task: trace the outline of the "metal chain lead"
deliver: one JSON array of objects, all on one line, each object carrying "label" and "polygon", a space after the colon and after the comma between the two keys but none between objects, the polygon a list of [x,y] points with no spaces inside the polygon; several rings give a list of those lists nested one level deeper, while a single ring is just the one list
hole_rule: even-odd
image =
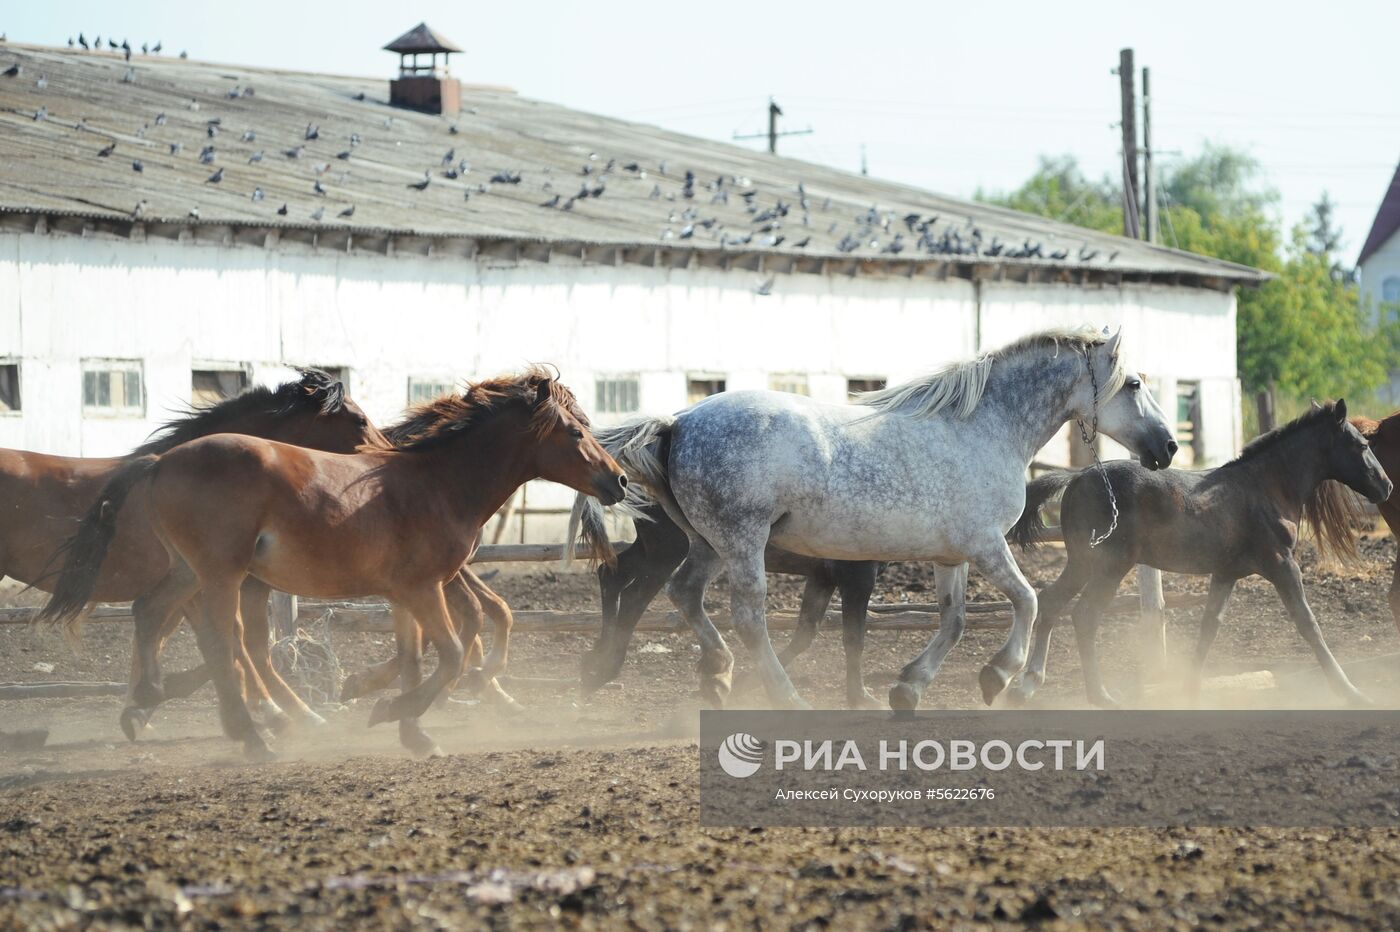
[{"label": "metal chain lead", "polygon": [[1101,535],[1097,535],[1097,529],[1091,529],[1090,547],[1095,548],[1109,538],[1116,529],[1119,519],[1119,511],[1116,497],[1106,470],[1098,456],[1095,444],[1098,434],[1098,386],[1097,377],[1094,371],[1090,354],[1086,352],[1085,358],[1093,393],[1093,409],[1091,425],[1087,430],[1082,419],[1076,421],[1082,441],[1090,450],[1096,468],[1104,484],[1108,497],[1111,510],[1111,522],[1107,530]]}]

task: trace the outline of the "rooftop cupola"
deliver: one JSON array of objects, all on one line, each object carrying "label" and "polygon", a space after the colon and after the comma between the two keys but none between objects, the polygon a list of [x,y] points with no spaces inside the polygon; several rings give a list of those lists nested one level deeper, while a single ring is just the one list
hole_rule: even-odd
[{"label": "rooftop cupola", "polygon": [[383,48],[400,55],[400,73],[390,84],[390,101],[393,105],[436,114],[456,115],[460,110],[460,83],[449,75],[450,54],[462,52],[460,48],[433,30],[425,23],[421,23]]}]

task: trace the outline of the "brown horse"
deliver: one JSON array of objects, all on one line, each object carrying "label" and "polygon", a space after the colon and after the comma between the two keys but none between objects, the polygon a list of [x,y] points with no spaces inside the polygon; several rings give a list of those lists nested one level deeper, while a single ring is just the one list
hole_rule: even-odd
[{"label": "brown horse", "polygon": [[[572,394],[543,369],[532,369],[523,375],[474,384],[463,395],[435,401],[432,425],[408,443],[346,455],[325,453],[248,437],[221,435],[184,444],[163,455],[136,458],[121,467],[84,518],[44,615],[58,621],[82,612],[99,577],[119,512],[133,488],[146,488],[152,525],[171,556],[171,572],[134,606],[142,679],[132,693],[139,703],[147,692],[158,694],[157,632],[172,612],[198,592],[203,610],[195,631],[214,678],[224,728],[255,759],[271,755],[240,697],[235,652],[240,639],[240,585],[249,576],[286,592],[326,598],[381,596],[391,603],[401,664],[401,695],[376,705],[369,724],[398,719],[402,743],[419,754],[437,749],[416,721],[437,695],[460,675],[465,654],[444,599],[444,589],[470,558],[482,526],[521,484],[536,477],[554,480],[613,504],[623,498],[626,482],[621,470],[587,431],[587,421]],[[425,681],[420,670],[424,635],[438,651],[439,665]],[[482,623],[479,614],[463,623],[462,637],[475,639]]]},{"label": "brown horse", "polygon": [[[79,458],[0,449],[0,515],[0,577],[8,576],[43,591],[53,591],[62,547],[114,475],[136,457],[164,453],[185,442],[218,433],[244,434],[332,452],[347,453],[368,442],[386,443],[359,408],[345,396],[342,383],[315,369],[302,369],[300,378],[275,388],[257,387],[169,422],[130,455],[120,458]],[[151,527],[144,502],[135,502],[115,523],[111,552],[90,594],[93,601],[125,602],[133,600],[159,583],[170,569],[170,558]],[[240,663],[249,673],[249,686],[273,709],[278,707],[268,688],[294,711],[313,715],[267,664],[258,664],[256,648],[252,657],[240,649]],[[244,593],[245,623],[252,644],[266,639],[268,588],[254,579]],[[190,682],[202,682],[195,670]],[[138,676],[133,660],[133,683]]]},{"label": "brown horse", "polygon": [[[1388,475],[1394,477],[1400,476],[1400,412],[1396,412],[1378,421],[1363,417],[1355,417],[1350,420],[1369,443],[1372,451]],[[1379,504],[1378,510],[1396,539],[1400,543],[1400,496],[1394,494]],[[1394,623],[1400,631],[1400,557],[1398,557],[1394,569],[1388,597]]]}]

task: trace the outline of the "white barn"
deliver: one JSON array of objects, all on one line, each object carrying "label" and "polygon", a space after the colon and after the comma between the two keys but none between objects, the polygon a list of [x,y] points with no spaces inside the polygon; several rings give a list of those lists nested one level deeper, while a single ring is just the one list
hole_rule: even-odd
[{"label": "white barn", "polygon": [[[390,422],[413,400],[530,362],[552,362],[600,423],[640,412],[670,412],[716,389],[774,387],[841,401],[851,391],[895,382],[1054,323],[1123,324],[1129,351],[1168,411],[1178,409],[1197,464],[1218,463],[1239,449],[1241,425],[1235,354],[1235,287],[1261,280],[1251,269],[822,167],[530,100],[504,89],[462,85],[459,115],[429,115],[389,105],[389,82],[139,56],[129,64],[116,55],[11,44],[0,47],[0,69],[17,62],[20,74],[0,79],[0,445],[91,457],[125,452],[182,405],[287,375],[287,364],[336,369],[372,417]],[[530,518],[512,523],[507,539],[558,540],[558,519],[541,515],[568,503],[563,489],[529,489]],[[1042,454],[1045,461],[1068,462],[1075,453],[1067,431]]]},{"label": "white barn", "polygon": [[[1400,166],[1398,166],[1379,205],[1371,228],[1359,254],[1357,266],[1362,305],[1375,314],[1383,313],[1394,315],[1400,312]],[[1386,390],[1390,404],[1400,403],[1400,370],[1392,370]]]}]

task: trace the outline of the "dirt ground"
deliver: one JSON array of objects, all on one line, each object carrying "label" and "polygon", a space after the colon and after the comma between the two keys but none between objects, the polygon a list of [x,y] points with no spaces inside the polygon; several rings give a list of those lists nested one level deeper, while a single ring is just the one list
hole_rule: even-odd
[{"label": "dirt ground", "polygon": [[[162,708],[154,732],[129,745],[116,727],[120,698],[0,701],[0,731],[46,726],[52,737],[42,750],[0,752],[0,927],[441,927],[933,927],[1036,923],[1122,927],[1393,927],[1400,922],[1400,829],[1347,830],[709,829],[698,827],[695,651],[687,633],[639,634],[619,685],[581,702],[570,684],[585,640],[576,634],[520,634],[513,644],[510,688],[522,711],[454,700],[423,719],[448,756],[418,761],[399,749],[392,725],[367,730],[368,701],[326,709],[327,727],[278,740],[279,762],[251,766],[219,731],[212,690]],[[1304,565],[1311,600],[1335,653],[1380,706],[1400,708],[1400,680],[1383,657],[1400,650],[1385,598],[1395,548],[1387,538],[1366,541],[1362,563],[1342,570]],[[1313,660],[1266,584],[1248,580],[1232,600],[1208,673],[1273,670],[1275,689],[1207,692],[1206,702],[1223,707],[1333,708],[1338,704],[1310,672]],[[123,680],[127,670],[129,629],[123,624],[93,624],[76,654],[54,633],[0,625],[0,681]],[[596,610],[596,586],[588,575],[536,569],[503,572],[491,583],[518,609]],[[1001,631],[971,631],[924,697],[925,708],[977,708],[976,672],[1000,643]],[[1110,687],[1140,708],[1176,703],[1170,683],[1145,692],[1139,683],[1131,619],[1108,619],[1101,640]],[[843,698],[839,636],[827,631],[795,668],[796,685],[818,706],[839,707]],[[912,631],[872,633],[864,666],[878,696],[927,638]],[[1060,634],[1039,704],[1077,708],[1083,695],[1071,636]],[[895,566],[882,579],[876,601],[932,601],[932,575],[921,567]],[[350,671],[392,652],[388,636],[335,632],[335,649]],[[1169,635],[1174,657],[1192,649],[1195,611],[1172,611]],[[1052,580],[1063,557],[1051,548],[1022,561],[1037,586]],[[796,608],[801,581],[773,577],[770,607]],[[169,671],[196,663],[192,638],[182,632],[166,654]],[[1204,580],[1167,577],[1168,590],[1204,592]],[[974,574],[971,599],[1000,598]],[[761,705],[753,692],[734,696],[736,705]]]}]

